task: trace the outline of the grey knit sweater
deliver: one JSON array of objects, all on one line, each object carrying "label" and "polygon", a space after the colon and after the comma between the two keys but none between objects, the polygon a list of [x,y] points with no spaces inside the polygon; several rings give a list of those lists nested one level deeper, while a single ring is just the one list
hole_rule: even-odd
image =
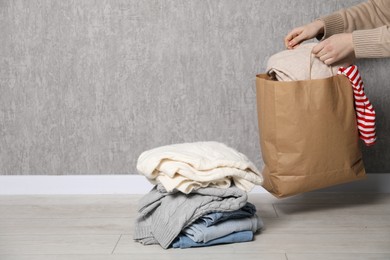
[{"label": "grey knit sweater", "polygon": [[135,226],[134,239],[139,242],[145,244],[159,244],[165,249],[167,249],[183,228],[189,225],[203,215],[213,212],[233,211],[242,208],[247,202],[247,193],[244,191],[235,187],[231,187],[226,189],[216,188],[201,188],[189,194],[185,194],[180,192],[167,192],[162,185],[158,184],[147,194],[139,202],[139,215],[136,221]]}]

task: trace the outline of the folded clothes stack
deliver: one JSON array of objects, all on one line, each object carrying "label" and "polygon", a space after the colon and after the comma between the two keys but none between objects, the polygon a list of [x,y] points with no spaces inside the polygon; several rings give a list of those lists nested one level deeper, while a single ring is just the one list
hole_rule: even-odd
[{"label": "folded clothes stack", "polygon": [[242,242],[253,241],[253,234],[255,233],[263,227],[263,221],[255,214],[256,210],[254,205],[248,202],[244,207],[235,211],[218,212],[207,214],[200,218],[195,222],[184,229],[178,237],[173,241],[172,246],[174,248],[179,248],[200,247],[221,244]]},{"label": "folded clothes stack", "polygon": [[263,226],[262,220],[257,216],[255,206],[247,201],[247,192],[251,190],[254,185],[262,185],[263,177],[246,156],[223,144],[215,142],[199,142],[193,143],[178,144],[156,148],[142,153],[138,160],[137,169],[149,179],[152,183],[156,184],[153,189],[140,200],[138,214],[135,225],[134,239],[145,245],[158,244],[165,249],[170,247],[179,248],[199,247],[230,243],[244,242],[253,240],[253,234],[260,230]]}]

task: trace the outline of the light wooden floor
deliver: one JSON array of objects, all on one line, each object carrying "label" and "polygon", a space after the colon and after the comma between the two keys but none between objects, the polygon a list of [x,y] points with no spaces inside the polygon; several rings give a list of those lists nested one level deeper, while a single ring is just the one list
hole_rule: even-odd
[{"label": "light wooden floor", "polygon": [[46,260],[50,259],[67,260],[81,260],[92,259],[97,260],[180,259],[191,260],[200,259],[227,260],[232,259],[249,260],[253,259],[278,260],[294,260],[298,259],[323,260],[351,259],[355,260],[380,259],[390,260],[390,194],[312,193],[280,200],[266,194],[250,194],[249,201],[255,204],[265,223],[265,228],[252,242],[191,249],[174,249],[164,250],[158,246],[144,246],[132,241],[133,224],[139,196],[122,195],[80,196],[0,196],[0,260]]}]

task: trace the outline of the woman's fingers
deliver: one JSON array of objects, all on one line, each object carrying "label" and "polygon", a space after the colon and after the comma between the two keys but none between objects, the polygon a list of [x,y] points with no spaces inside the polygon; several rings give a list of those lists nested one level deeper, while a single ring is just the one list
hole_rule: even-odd
[{"label": "woman's fingers", "polygon": [[352,34],[348,33],[343,33],[341,34],[337,34],[332,36],[316,45],[312,50],[313,54],[326,64],[330,65],[343,59],[349,56],[354,53],[354,49],[352,39]]}]

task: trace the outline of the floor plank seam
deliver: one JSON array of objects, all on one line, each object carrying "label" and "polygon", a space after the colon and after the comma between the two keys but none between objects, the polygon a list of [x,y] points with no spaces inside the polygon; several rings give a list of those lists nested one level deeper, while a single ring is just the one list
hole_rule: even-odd
[{"label": "floor plank seam", "polygon": [[279,216],[277,212],[275,204],[274,203],[272,204],[274,211],[274,212],[277,218],[279,218]]},{"label": "floor plank seam", "polygon": [[115,250],[116,250],[118,244],[122,237],[122,234],[121,234],[118,239],[111,253],[111,255],[113,255]]}]

